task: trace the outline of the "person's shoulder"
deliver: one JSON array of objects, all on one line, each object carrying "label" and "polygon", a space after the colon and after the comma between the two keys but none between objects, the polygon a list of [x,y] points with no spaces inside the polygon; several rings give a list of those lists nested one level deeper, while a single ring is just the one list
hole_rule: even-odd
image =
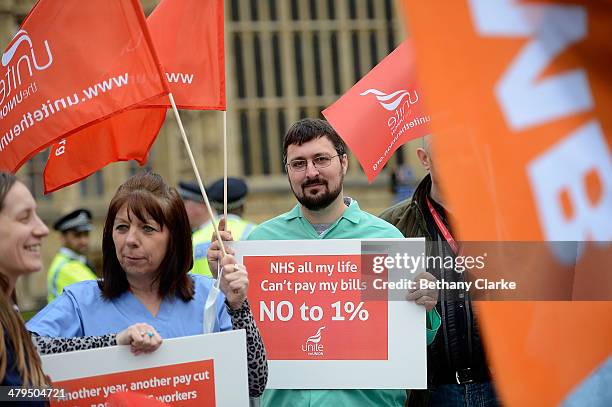
[{"label": "person's shoulder", "polygon": [[200,288],[205,288],[207,292],[208,292],[214,281],[210,276],[203,275],[199,274],[190,273],[189,275],[192,279],[192,280],[197,293],[199,287]]},{"label": "person's shoulder", "polygon": [[368,237],[391,238],[402,238],[404,237],[400,231],[393,225],[387,221],[376,216],[368,212],[361,210],[359,215],[361,219],[360,223],[367,227],[368,231]]},{"label": "person's shoulder", "polygon": [[198,284],[211,285],[213,281],[213,279],[209,276],[198,274],[194,274],[190,273],[189,275],[194,283],[194,284]]},{"label": "person's shoulder", "polygon": [[60,265],[60,269],[63,271],[78,270],[85,268],[89,269],[86,264],[76,259],[69,259],[64,263]]},{"label": "person's shoulder", "polygon": [[93,303],[97,302],[102,298],[102,294],[99,285],[98,280],[85,280],[69,285],[64,288],[64,293],[69,296],[74,298],[78,303]]},{"label": "person's shoulder", "polygon": [[282,233],[283,227],[288,224],[289,220],[289,213],[291,212],[286,212],[262,223],[254,226],[253,230],[249,233],[247,240],[269,240],[278,233]]},{"label": "person's shoulder", "polygon": [[411,198],[401,201],[394,205],[384,210],[379,216],[382,219],[392,224],[394,224],[403,216],[409,211],[412,204],[412,199]]}]

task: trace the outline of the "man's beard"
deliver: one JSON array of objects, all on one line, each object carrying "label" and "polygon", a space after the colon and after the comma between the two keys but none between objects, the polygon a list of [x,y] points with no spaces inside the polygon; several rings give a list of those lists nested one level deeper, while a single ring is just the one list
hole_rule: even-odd
[{"label": "man's beard", "polygon": [[[293,188],[292,189],[297,200],[306,208],[311,211],[317,211],[328,207],[331,203],[337,199],[342,190],[343,180],[344,176],[341,172],[340,177],[340,181],[335,189],[330,191],[328,187],[328,182],[319,178],[306,181],[300,186],[302,192],[299,196]],[[318,188],[323,188],[324,192],[315,196],[309,196],[305,193],[304,189],[308,186],[313,184],[321,184]]]}]

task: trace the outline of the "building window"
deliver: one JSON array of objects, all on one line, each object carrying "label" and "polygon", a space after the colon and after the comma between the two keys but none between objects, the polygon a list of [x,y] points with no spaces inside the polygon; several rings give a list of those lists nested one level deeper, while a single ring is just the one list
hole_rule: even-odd
[{"label": "building window", "polygon": [[[228,79],[236,85],[228,89],[229,120],[237,124],[238,150],[245,176],[281,175],[285,172],[282,163],[282,139],[290,123],[304,117],[322,117],[321,110],[334,102],[396,46],[397,31],[402,29],[396,18],[392,0],[269,0],[263,1],[234,0],[226,2],[228,19],[226,25],[228,66],[232,66],[235,77]],[[351,166],[350,172],[358,174],[357,166]]]}]

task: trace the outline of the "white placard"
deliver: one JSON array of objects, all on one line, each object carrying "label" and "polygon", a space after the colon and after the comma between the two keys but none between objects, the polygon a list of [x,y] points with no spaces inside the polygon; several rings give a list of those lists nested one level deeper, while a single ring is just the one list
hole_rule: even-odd
[{"label": "white placard", "polygon": [[[164,340],[160,348],[153,353],[134,356],[130,351],[129,346],[118,346],[42,356],[43,369],[55,383],[65,381],[146,369],[210,360],[214,362],[214,393],[217,406],[249,406],[246,349],[246,335],[244,330],[237,330],[204,335],[198,335]],[[199,405],[176,400],[172,405]],[[70,406],[83,405],[90,407],[91,403],[83,404],[71,402]],[[169,386],[167,394],[173,395],[172,386]],[[151,374],[145,374],[138,377],[150,378]],[[156,373],[162,380],[165,375]],[[145,389],[141,393],[148,394]],[[94,383],[93,377],[89,382]],[[199,377],[192,377],[195,381]],[[104,393],[102,387],[99,392]]]},{"label": "white placard", "polygon": [[[265,344],[268,352],[270,373],[267,388],[282,389],[408,389],[427,388],[425,311],[423,307],[407,300],[387,300],[388,308],[387,330],[388,334],[388,357],[384,360],[327,360],[322,357],[314,357],[309,360],[276,359],[269,338]],[[238,262],[247,264],[249,258],[266,256],[310,256],[337,255],[362,255],[362,245],[373,247],[375,253],[386,253],[389,257],[399,253],[417,258],[424,255],[425,239],[412,239],[322,240],[242,241],[232,242],[231,246],[235,249]],[[270,323],[269,316],[260,311],[262,307],[258,284],[262,284],[262,273],[272,274],[270,270],[259,270],[249,269],[249,300],[264,340],[273,335],[277,338],[291,338],[297,334],[296,326],[276,319],[273,328],[267,327],[264,321]],[[286,314],[288,302],[295,302],[293,318],[299,313],[298,302],[307,304],[308,300],[295,299],[300,294],[284,290],[273,294],[277,305],[285,301],[283,310]],[[389,281],[399,281],[403,278],[412,278],[424,269],[423,265],[416,265],[414,273],[410,275],[407,270],[389,267]],[[330,327],[320,330],[309,320],[311,335],[322,344]],[[351,349],[351,338],[345,337],[346,347]],[[377,335],[377,332],[367,332],[367,335]],[[267,297],[266,307],[271,303]],[[286,283],[278,287],[289,287]],[[330,292],[324,295],[336,296]],[[313,339],[306,336],[304,340]],[[276,271],[271,279],[277,276]]]}]

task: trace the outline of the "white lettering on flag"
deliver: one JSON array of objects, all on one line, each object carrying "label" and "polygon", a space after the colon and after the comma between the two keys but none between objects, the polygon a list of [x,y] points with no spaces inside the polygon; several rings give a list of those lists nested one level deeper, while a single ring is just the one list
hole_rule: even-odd
[{"label": "white lettering on flag", "polygon": [[571,45],[585,38],[587,31],[587,16],[584,8],[575,6],[531,5],[519,4],[512,0],[470,0],[472,16],[477,30],[484,36],[509,37],[532,37],[509,67],[497,85],[496,94],[507,121],[514,131],[518,131],[569,115],[592,110],[593,104],[586,73],[581,68],[543,78],[539,78],[549,64]]}]

